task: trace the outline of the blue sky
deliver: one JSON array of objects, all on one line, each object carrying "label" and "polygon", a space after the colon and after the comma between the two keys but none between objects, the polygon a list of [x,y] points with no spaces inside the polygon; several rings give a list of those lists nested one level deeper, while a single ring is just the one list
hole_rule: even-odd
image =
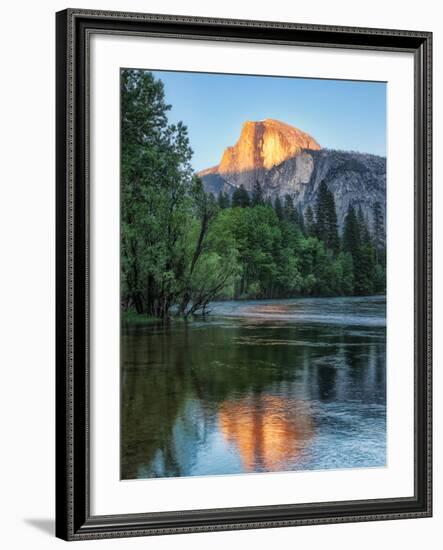
[{"label": "blue sky", "polygon": [[188,128],[191,145],[194,152],[192,165],[197,170],[218,164],[225,148],[235,143],[239,137],[242,124],[247,120],[277,119],[292,125],[308,133],[318,141],[322,147],[386,155],[386,83],[377,82],[347,81],[314,79],[158,71],[153,71],[154,75],[162,80],[165,86],[166,101],[173,106],[168,115],[170,122],[183,121]]}]

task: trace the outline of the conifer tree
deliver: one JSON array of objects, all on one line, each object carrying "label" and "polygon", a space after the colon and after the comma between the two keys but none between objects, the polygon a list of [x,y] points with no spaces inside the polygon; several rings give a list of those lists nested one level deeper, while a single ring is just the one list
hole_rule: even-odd
[{"label": "conifer tree", "polygon": [[335,200],[333,194],[328,188],[324,180],[320,183],[316,206],[316,236],[325,243],[326,247],[337,253],[339,249],[339,241],[337,219],[335,204]]},{"label": "conifer tree", "polygon": [[365,241],[360,246],[355,259],[353,256],[354,270],[354,293],[358,295],[369,295],[374,293],[375,270],[374,251],[373,247],[370,241]]},{"label": "conifer tree", "polygon": [[294,200],[292,196],[287,193],[284,198],[283,213],[284,219],[291,223],[295,226],[300,229],[299,212],[294,204]]},{"label": "conifer tree", "polygon": [[282,220],[284,216],[283,208],[282,205],[280,197],[279,198],[278,194],[274,202],[274,209],[277,216],[279,220]]},{"label": "conifer tree", "polygon": [[343,248],[345,252],[349,252],[353,259],[355,269],[355,258],[357,257],[360,244],[360,233],[359,226],[356,214],[352,204],[349,204],[345,220],[343,234]]},{"label": "conifer tree", "polygon": [[328,194],[328,189],[326,184],[323,179],[320,184],[316,203],[315,207],[316,229],[316,235],[321,241],[326,242],[328,237],[327,208]]},{"label": "conifer tree", "polygon": [[360,204],[358,210],[357,214],[357,218],[359,227],[360,239],[362,244],[365,243],[371,242],[371,238],[369,230],[367,221],[363,212],[363,211]]},{"label": "conifer tree", "polygon": [[343,294],[348,295],[353,295],[354,291],[354,273],[353,262],[352,257],[350,253],[346,252],[347,253],[340,253],[339,257],[341,260],[342,268],[342,272],[341,289]]},{"label": "conifer tree", "polygon": [[232,206],[234,207],[238,207],[245,208],[250,206],[250,200],[249,195],[242,183],[240,187],[236,188],[233,194],[232,199]]},{"label": "conifer tree", "polygon": [[373,237],[376,259],[376,263],[380,263],[383,265],[385,262],[385,238],[384,219],[381,205],[379,201],[376,201],[373,206]]},{"label": "conifer tree", "polygon": [[251,205],[254,206],[263,205],[264,203],[264,198],[262,188],[260,183],[257,178],[255,182],[254,187],[252,192]]},{"label": "conifer tree", "polygon": [[373,293],[375,289],[375,280],[376,276],[374,250],[370,235],[362,209],[360,207],[356,215],[355,210],[352,205],[349,205],[345,221],[343,237],[343,247],[345,251],[350,253],[352,258],[354,277],[354,293],[357,295],[368,295]]},{"label": "conifer tree", "polygon": [[230,208],[230,198],[228,194],[223,192],[224,191],[220,191],[218,195],[218,197],[217,202],[220,209]]},{"label": "conifer tree", "polygon": [[334,196],[332,192],[328,190],[326,198],[326,208],[327,222],[328,232],[326,244],[328,248],[329,248],[335,252],[338,252],[340,247],[340,241],[339,236],[336,209]]}]

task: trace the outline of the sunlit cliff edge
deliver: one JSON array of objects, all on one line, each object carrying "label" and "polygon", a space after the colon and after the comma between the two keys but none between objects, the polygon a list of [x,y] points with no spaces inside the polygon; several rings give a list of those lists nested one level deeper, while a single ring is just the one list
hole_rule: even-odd
[{"label": "sunlit cliff edge", "polygon": [[260,121],[247,121],[243,125],[239,139],[235,145],[226,148],[218,165],[198,172],[200,176],[216,173],[223,174],[231,174],[260,169],[267,170],[300,153],[303,149],[317,150],[321,148],[317,141],[308,134],[288,124],[272,119],[267,119]]},{"label": "sunlit cliff edge", "polygon": [[379,202],[384,211],[386,203],[386,157],[353,151],[341,151],[324,148],[310,135],[288,124],[272,119],[254,122],[248,121],[243,124],[239,139],[235,145],[224,149],[219,165],[200,171],[198,174],[202,179],[206,192],[217,195],[221,192],[231,196],[241,185],[251,194],[257,182],[261,185],[264,196],[273,200],[278,196],[282,198],[287,194],[293,197],[294,202],[304,212],[309,205],[314,209],[321,180],[325,182],[334,195],[339,226],[342,227],[349,204],[360,207],[367,218],[372,220],[372,210],[375,202]]}]

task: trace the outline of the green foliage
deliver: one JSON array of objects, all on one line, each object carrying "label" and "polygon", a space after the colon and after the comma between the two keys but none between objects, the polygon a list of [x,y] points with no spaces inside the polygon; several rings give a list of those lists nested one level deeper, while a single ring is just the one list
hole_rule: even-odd
[{"label": "green foliage", "polygon": [[375,289],[375,265],[374,250],[372,244],[369,242],[365,242],[360,247],[356,256],[353,260],[356,267],[354,277],[354,293],[357,295],[369,295],[374,293]]},{"label": "green foliage", "polygon": [[180,229],[190,209],[188,194],[193,178],[190,162],[192,153],[188,140],[186,127],[182,124],[169,125],[166,114],[170,107],[164,100],[163,84],[155,79],[150,72],[123,70],[121,75],[122,118],[121,125],[122,138],[121,159],[122,191],[121,195],[122,291],[127,307],[134,307],[137,312],[164,317],[174,299],[177,280],[183,262],[184,236]]},{"label": "green foliage", "polygon": [[264,202],[264,197],[262,189],[260,182],[256,179],[252,193],[251,204],[253,206],[263,205],[265,201]]},{"label": "green foliage", "polygon": [[324,180],[320,183],[316,206],[316,216],[315,233],[319,239],[325,243],[326,247],[336,252],[339,250],[340,244],[338,232],[337,218],[334,197],[332,193],[328,188]]},{"label": "green foliage", "polygon": [[356,214],[354,209],[351,203],[348,208],[345,220],[344,228],[343,233],[343,247],[344,251],[349,252],[354,259],[357,255],[360,245],[361,240],[360,237],[360,230]]},{"label": "green foliage", "polygon": [[279,198],[278,194],[274,202],[274,209],[277,216],[279,220],[282,220],[284,217],[284,213],[283,208],[280,197]]},{"label": "green foliage", "polygon": [[243,184],[235,190],[232,197],[232,206],[235,207],[240,207],[245,208],[250,206],[250,199],[249,195]]},{"label": "green foliage", "polygon": [[[166,113],[171,107],[165,103],[163,84],[147,71],[123,70],[121,74],[122,129],[121,168],[121,243],[122,300],[124,309],[164,318],[169,316],[172,307],[179,305],[184,316],[193,296],[194,272],[204,250],[208,232],[217,210],[213,196],[204,194],[201,182],[194,176],[190,163],[192,154],[185,126],[180,121],[177,125],[169,124]],[[208,293],[203,293],[202,300],[206,299]]]},{"label": "green foliage", "polygon": [[348,253],[341,252],[337,259],[337,268],[339,271],[340,283],[342,291],[344,295],[352,295],[354,292],[354,272],[352,256]]},{"label": "green foliage", "polygon": [[301,207],[301,205],[300,204],[297,208],[297,217],[299,228],[301,232],[305,237],[306,235],[306,226],[304,218],[303,211]]},{"label": "green foliage", "polygon": [[380,258],[385,256],[385,244],[380,242],[380,248],[378,254],[365,217],[361,208],[359,208],[357,215],[352,205],[349,205],[345,221],[343,237],[343,249],[352,257],[354,290],[354,294],[359,295],[369,295],[375,292],[385,292],[386,288],[386,279],[384,265],[379,263]]},{"label": "green foliage", "polygon": [[217,199],[218,205],[220,209],[229,208],[231,205],[231,201],[229,196],[228,193],[224,193],[223,191],[220,191]]},{"label": "green foliage", "polygon": [[292,196],[287,193],[284,198],[283,211],[283,218],[287,221],[295,226],[299,230],[303,232],[304,228],[303,218],[301,213],[299,209],[294,206],[294,200]]},{"label": "green foliage", "polygon": [[384,267],[386,259],[385,250],[385,232],[384,217],[382,209],[380,202],[376,201],[373,207],[373,238],[376,257],[376,261]]},{"label": "green foliage", "polygon": [[165,102],[163,84],[147,71],[123,70],[121,77],[122,123],[121,174],[121,243],[122,307],[127,313],[165,319],[175,313],[183,317],[206,311],[209,303],[215,299],[272,298],[306,295],[360,295],[385,291],[385,269],[384,218],[379,203],[374,204],[371,235],[367,219],[350,205],[346,216],[342,240],[339,236],[334,196],[322,181],[314,213],[309,205],[304,216],[292,196],[276,197],[273,205],[270,198],[265,198],[260,183],[256,182],[251,197],[243,185],[236,189],[231,200],[226,193],[220,192],[217,198],[204,191],[201,180],[193,174],[190,163],[192,154],[186,128],[182,123],[170,124],[167,118],[169,107]]}]

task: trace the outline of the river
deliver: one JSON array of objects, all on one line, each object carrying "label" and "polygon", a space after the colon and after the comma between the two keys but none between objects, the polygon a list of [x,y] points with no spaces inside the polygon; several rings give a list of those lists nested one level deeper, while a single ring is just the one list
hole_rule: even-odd
[{"label": "river", "polygon": [[169,325],[122,326],[122,357],[121,478],[128,479],[304,470],[383,467],[386,463],[386,304],[385,297],[315,298],[284,300],[227,302],[212,303],[208,317],[187,322],[174,322]]}]

